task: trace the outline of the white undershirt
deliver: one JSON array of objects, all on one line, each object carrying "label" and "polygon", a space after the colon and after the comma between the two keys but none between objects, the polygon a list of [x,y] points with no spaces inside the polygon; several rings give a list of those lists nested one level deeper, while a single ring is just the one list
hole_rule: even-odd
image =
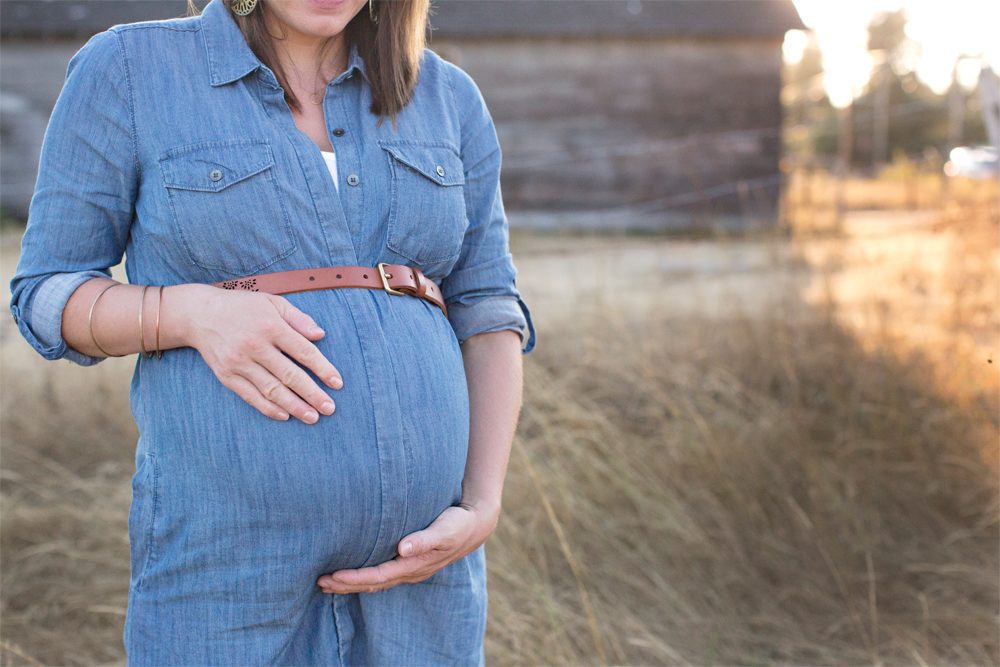
[{"label": "white undershirt", "polygon": [[339,193],[339,186],[337,172],[337,167],[336,156],[334,152],[322,151],[321,149],[321,153],[327,165],[332,177],[335,186]]}]

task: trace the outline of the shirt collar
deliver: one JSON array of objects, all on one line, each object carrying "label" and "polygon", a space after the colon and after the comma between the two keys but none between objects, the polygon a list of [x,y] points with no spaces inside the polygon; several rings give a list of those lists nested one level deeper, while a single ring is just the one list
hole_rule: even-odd
[{"label": "shirt collar", "polygon": [[[256,69],[265,66],[248,45],[234,18],[221,0],[211,0],[202,11],[202,28],[209,68],[210,83],[214,86],[224,85],[240,79]],[[364,61],[356,44],[352,40],[346,71],[336,77],[335,81],[340,81],[356,69],[370,83]]]}]

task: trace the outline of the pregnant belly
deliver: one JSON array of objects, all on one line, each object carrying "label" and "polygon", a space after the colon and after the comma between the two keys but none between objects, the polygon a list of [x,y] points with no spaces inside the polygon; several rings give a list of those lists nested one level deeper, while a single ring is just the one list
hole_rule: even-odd
[{"label": "pregnant belly", "polygon": [[448,506],[459,500],[468,442],[468,395],[461,353],[447,320],[437,308],[418,299],[362,290],[338,290],[285,295],[296,306],[313,316],[328,334],[316,345],[339,368],[346,385],[334,391],[317,380],[338,405],[336,411],[311,425],[292,419],[283,423],[264,416],[221,383],[194,348],[170,349],[162,359],[141,359],[133,383],[133,406],[140,431],[140,446],[156,459],[155,479],[145,474],[134,503],[152,502],[148,526],[137,526],[130,534],[134,542],[150,539],[156,568],[166,575],[172,567],[187,567],[199,572],[229,565],[235,578],[249,577],[256,595],[266,595],[264,572],[288,571],[288,562],[295,562],[303,580],[323,571],[390,559],[401,536],[424,527]]}]

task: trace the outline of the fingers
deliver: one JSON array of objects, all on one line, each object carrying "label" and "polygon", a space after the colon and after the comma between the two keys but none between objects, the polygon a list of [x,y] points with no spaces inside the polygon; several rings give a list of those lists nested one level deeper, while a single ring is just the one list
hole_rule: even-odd
[{"label": "fingers", "polygon": [[[343,380],[339,372],[311,341],[326,335],[323,331],[309,315],[298,309],[287,300],[279,296],[269,295],[284,320],[290,327],[280,332],[279,347],[312,371],[334,389],[342,388]],[[295,334],[305,337],[306,341]]]},{"label": "fingers", "polygon": [[308,368],[330,386],[335,389],[340,389],[343,385],[343,380],[339,372],[333,365],[312,342],[304,338],[295,330],[287,326],[281,328],[276,332],[274,342],[282,351]]},{"label": "fingers", "polygon": [[[273,380],[266,380],[267,386],[263,387],[265,396],[269,396],[268,389],[280,393],[280,388],[271,387],[271,383],[276,381],[293,392],[307,404],[305,408],[307,413],[314,410],[326,415],[333,414],[335,407],[334,402],[326,392],[320,386],[316,384],[306,371],[296,364],[277,349],[272,347],[261,351],[256,361],[272,375]],[[306,414],[306,421],[313,424],[318,418],[318,414],[314,420],[310,414]]]},{"label": "fingers", "polygon": [[404,536],[397,545],[397,551],[401,557],[419,556],[435,551],[453,551],[460,548],[474,532],[474,525],[473,516],[467,511],[457,506],[453,506],[446,509],[434,519],[432,523],[425,528]]},{"label": "fingers", "polygon": [[244,377],[234,374],[219,378],[225,386],[232,390],[246,402],[266,416],[283,421],[289,420],[290,415],[276,403],[267,399],[251,381]]},{"label": "fingers", "polygon": [[312,317],[297,308],[286,299],[278,295],[270,295],[269,293],[268,297],[278,310],[284,320],[298,332],[311,340],[321,338],[325,333],[323,329],[318,325]]},{"label": "fingers", "polygon": [[449,550],[455,546],[450,536],[435,528],[433,524],[426,529],[415,532],[402,539],[397,546],[397,551],[401,557],[417,556],[435,550]]},{"label": "fingers", "polygon": [[[254,360],[237,370],[239,374],[252,383],[265,400],[275,403],[290,414],[307,424],[313,424],[318,421],[319,415],[315,408],[305,400],[284,381],[292,374],[286,371],[273,369],[282,365],[291,366],[300,371],[293,363],[275,350],[274,355],[282,358],[283,362],[270,362],[268,366]],[[307,377],[308,382],[316,388],[332,406],[332,401]],[[263,352],[261,356],[268,360],[272,357],[269,353]],[[332,407],[323,414],[332,414]]]},{"label": "fingers", "polygon": [[401,539],[396,548],[400,555],[392,560],[376,566],[354,569],[343,569],[320,577],[316,583],[327,593],[375,592],[403,583],[415,583],[425,580],[450,563],[464,556],[481,543],[473,517],[467,510],[454,506],[446,509],[426,528],[412,533]]},{"label": "fingers", "polygon": [[433,552],[408,558],[398,558],[373,566],[356,569],[345,569],[320,577],[316,582],[324,592],[341,594],[362,592],[369,593],[387,589],[403,583],[416,583],[424,581],[453,560],[453,553]]}]

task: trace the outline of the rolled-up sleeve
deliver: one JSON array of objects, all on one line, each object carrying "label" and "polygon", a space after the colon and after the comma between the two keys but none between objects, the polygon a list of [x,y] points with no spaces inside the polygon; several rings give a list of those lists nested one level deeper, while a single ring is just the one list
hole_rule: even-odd
[{"label": "rolled-up sleeve", "polygon": [[494,123],[479,87],[465,71],[448,62],[448,68],[456,103],[461,112],[462,158],[464,165],[464,187],[468,224],[460,255],[451,273],[443,279],[441,286],[452,326],[460,343],[476,334],[508,330],[515,330],[521,336],[522,353],[526,354],[535,348],[535,332],[530,311],[516,285],[517,272],[509,246],[509,226],[504,207],[500,182],[502,153]]},{"label": "rolled-up sleeve", "polygon": [[122,260],[130,230],[138,184],[138,171],[128,73],[117,33],[110,30],[93,35],[69,60],[63,86],[52,111],[42,142],[37,178],[28,213],[19,259],[10,283],[10,311],[24,339],[43,357],[50,360],[64,358],[82,366],[95,365],[106,357],[85,355],[70,347],[62,335],[62,314],[71,295],[81,284],[95,277],[111,277],[111,268]]}]

